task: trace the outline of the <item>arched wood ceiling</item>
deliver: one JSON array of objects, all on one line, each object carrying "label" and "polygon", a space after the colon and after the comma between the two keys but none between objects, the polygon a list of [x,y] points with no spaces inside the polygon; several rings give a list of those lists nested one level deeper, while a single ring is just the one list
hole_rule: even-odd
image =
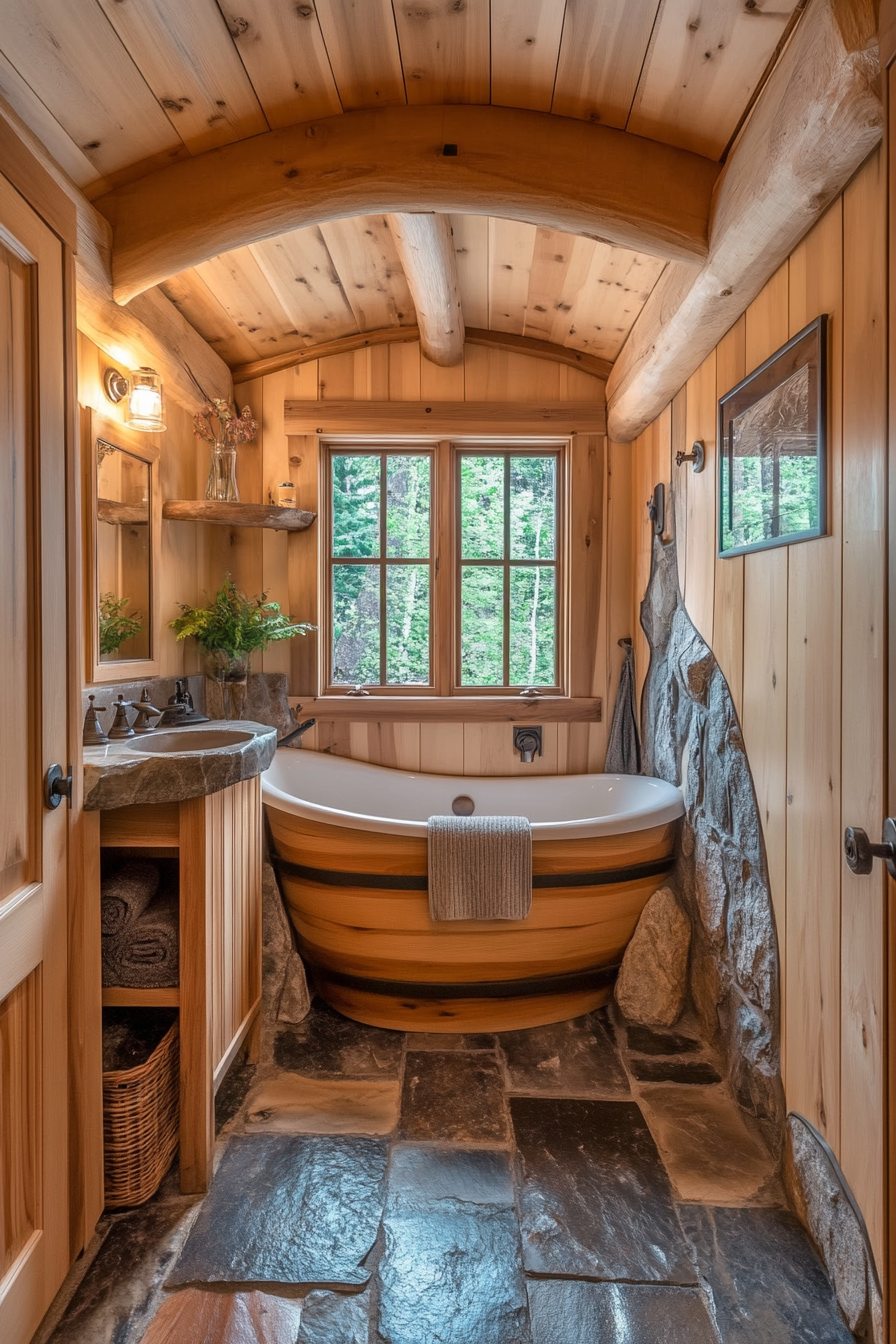
[{"label": "arched wood ceiling", "polygon": [[485,103],[550,112],[624,130],[717,159],[725,151],[794,11],[794,0],[439,0],[77,0],[7,0],[0,29],[0,91],[81,188],[93,197],[154,167],[274,129],[350,110],[406,104]]},{"label": "arched wood ceiling", "polygon": [[[415,326],[417,318],[387,220],[381,215],[348,218],[297,231],[218,256],[163,283],[161,289],[232,368],[354,334]],[[588,239],[499,218],[450,214],[466,326],[547,341],[612,362],[664,268],[663,260]]]}]

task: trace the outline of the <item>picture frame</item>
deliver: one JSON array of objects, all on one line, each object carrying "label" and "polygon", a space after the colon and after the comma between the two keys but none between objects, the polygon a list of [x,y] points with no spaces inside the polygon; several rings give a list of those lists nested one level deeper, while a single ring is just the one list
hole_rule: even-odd
[{"label": "picture frame", "polygon": [[815,539],[828,532],[828,465],[827,442],[828,375],[828,316],[822,313],[718,401],[718,557],[724,558]]}]

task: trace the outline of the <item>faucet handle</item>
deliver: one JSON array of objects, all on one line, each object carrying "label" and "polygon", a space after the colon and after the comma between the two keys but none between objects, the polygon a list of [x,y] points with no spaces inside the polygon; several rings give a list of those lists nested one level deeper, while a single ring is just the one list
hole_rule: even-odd
[{"label": "faucet handle", "polygon": [[117,702],[114,707],[115,711],[115,716],[112,726],[109,731],[109,737],[117,739],[130,737],[134,735],[134,730],[130,725],[127,715],[127,709],[133,707],[133,702],[125,701],[123,695],[119,695]]}]

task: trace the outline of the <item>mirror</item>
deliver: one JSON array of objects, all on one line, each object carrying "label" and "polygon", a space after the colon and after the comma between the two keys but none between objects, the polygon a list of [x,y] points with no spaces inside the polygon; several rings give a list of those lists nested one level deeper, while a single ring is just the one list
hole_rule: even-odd
[{"label": "mirror", "polygon": [[94,414],[87,457],[91,475],[92,589],[89,598],[91,619],[92,681],[115,680],[125,676],[151,675],[157,658],[156,585],[154,567],[158,560],[158,517],[160,510],[156,472],[159,451],[152,445],[138,444],[125,428]]},{"label": "mirror", "polygon": [[97,442],[96,559],[98,610],[98,656],[102,663],[151,659],[151,610],[150,463],[99,438]]}]

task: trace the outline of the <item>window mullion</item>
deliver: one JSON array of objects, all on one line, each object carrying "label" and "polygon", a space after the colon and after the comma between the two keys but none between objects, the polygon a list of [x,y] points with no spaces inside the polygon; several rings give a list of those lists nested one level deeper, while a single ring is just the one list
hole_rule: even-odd
[{"label": "window mullion", "polygon": [[503,683],[505,687],[510,685],[510,453],[504,453],[504,561],[503,578],[504,582],[503,641]]},{"label": "window mullion", "polygon": [[387,479],[387,457],[385,453],[380,454],[380,544],[379,548],[380,588],[380,684],[386,686],[387,680],[386,631],[387,627],[386,590],[386,571]]}]

